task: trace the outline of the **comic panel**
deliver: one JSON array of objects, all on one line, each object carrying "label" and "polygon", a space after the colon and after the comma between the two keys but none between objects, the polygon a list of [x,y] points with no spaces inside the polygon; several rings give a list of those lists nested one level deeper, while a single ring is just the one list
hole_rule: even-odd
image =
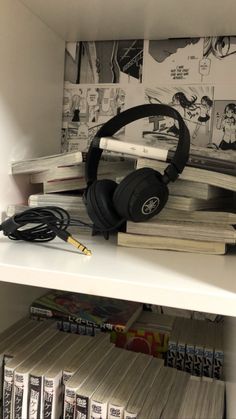
[{"label": "comic panel", "polygon": [[205,37],[203,47],[203,64],[205,61],[206,72],[202,66],[203,72],[203,82],[208,83],[212,83],[216,85],[221,83],[226,84],[234,84],[235,82],[236,49],[236,36],[218,36],[216,37]]},{"label": "comic panel", "polygon": [[203,38],[182,38],[178,39],[154,40],[145,41],[144,54],[143,82],[146,84],[158,85],[181,84],[186,84],[201,83],[202,79],[201,61],[203,57]]},{"label": "comic panel", "polygon": [[225,151],[227,150],[236,151],[236,99],[234,102],[227,100],[216,100],[215,102],[213,120],[213,137],[212,141],[213,145],[220,149]]},{"label": "comic panel", "polygon": [[[166,104],[177,110],[184,120],[190,132],[191,142],[192,146],[203,147],[208,147],[211,141],[212,133],[212,114],[214,90],[212,86],[199,85],[183,86],[155,87],[145,87],[145,99],[146,103]],[[171,145],[176,145],[179,137],[179,133],[178,122],[172,118],[161,116],[146,118],[143,128],[143,135],[147,140],[149,144],[154,144],[159,142]]]},{"label": "comic panel", "polygon": [[123,40],[119,41],[98,41],[66,43],[65,69],[65,80],[74,83],[86,84],[109,83],[129,83],[136,84],[142,82],[143,54],[143,40]]},{"label": "comic panel", "polygon": [[207,84],[230,83],[234,83],[236,59],[236,37],[232,36],[219,36],[217,37],[191,38],[184,38],[160,40],[156,41],[145,41],[144,54],[143,82],[153,84],[187,84],[202,83]]},{"label": "comic panel", "polygon": [[[99,128],[112,117],[122,112],[125,108],[133,106],[136,103],[141,101],[138,99],[137,89],[126,89],[122,86],[106,85],[79,85],[66,82],[64,86],[63,116],[62,133],[62,149],[65,151],[73,151],[78,150],[83,151],[87,151],[90,142],[96,134]],[[118,135],[123,134],[125,129],[121,129]]]}]

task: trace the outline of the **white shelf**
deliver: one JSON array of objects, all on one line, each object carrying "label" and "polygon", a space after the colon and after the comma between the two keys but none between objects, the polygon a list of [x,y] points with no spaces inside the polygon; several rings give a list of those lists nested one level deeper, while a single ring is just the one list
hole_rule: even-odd
[{"label": "white shelf", "polygon": [[24,242],[13,242],[5,238],[0,238],[0,275],[1,281],[30,285],[46,288],[52,288],[118,298],[208,312],[236,316],[236,258],[234,253],[224,256],[214,256],[162,251],[152,251],[117,247],[114,242],[106,241],[101,237],[83,237],[84,244],[91,248],[93,255],[89,257],[82,255],[67,244],[59,240],[44,244],[32,244]]},{"label": "white shelf", "polygon": [[173,37],[188,37],[216,35],[235,35],[235,24],[236,4],[235,0],[225,0],[222,4],[221,0],[210,1],[200,0],[180,0],[176,1],[156,0],[69,0],[21,0],[30,10],[66,41],[87,40],[128,39],[153,39]]}]

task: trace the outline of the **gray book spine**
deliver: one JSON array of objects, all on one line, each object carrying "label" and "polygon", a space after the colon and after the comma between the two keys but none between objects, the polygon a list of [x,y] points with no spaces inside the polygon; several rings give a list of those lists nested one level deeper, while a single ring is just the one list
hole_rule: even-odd
[{"label": "gray book spine", "polygon": [[[52,417],[53,399],[53,380],[45,380],[44,385],[44,394],[43,413],[43,417],[46,418],[50,418]],[[45,392],[45,387],[48,390],[46,391]]]},{"label": "gray book spine", "polygon": [[76,395],[76,410],[75,419],[89,419],[89,399],[90,398],[79,395]]},{"label": "gray book spine", "polygon": [[12,401],[13,386],[14,376],[14,372],[12,369],[8,369],[5,367],[4,377],[3,390],[3,419],[11,419]]},{"label": "gray book spine", "polygon": [[29,391],[28,412],[28,417],[32,419],[40,419],[41,417],[41,410],[42,390],[42,377],[41,377],[30,375],[29,386]]}]

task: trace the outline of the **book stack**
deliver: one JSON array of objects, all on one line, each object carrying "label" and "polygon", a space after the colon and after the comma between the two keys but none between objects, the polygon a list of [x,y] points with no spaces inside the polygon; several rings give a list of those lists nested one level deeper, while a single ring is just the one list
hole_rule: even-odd
[{"label": "book stack", "polygon": [[[75,192],[83,191],[86,186],[85,175],[85,163],[86,155],[83,155],[81,151],[65,153],[33,159],[16,161],[11,164],[11,171],[13,175],[20,175],[25,174],[29,175],[30,184],[41,184],[43,187],[43,193],[45,194],[52,193]],[[114,180],[118,176],[124,176],[134,169],[134,162],[132,159],[128,160],[122,160],[112,162],[108,161],[101,161],[99,165],[99,171],[98,178],[103,177],[109,178]]]},{"label": "book stack", "polygon": [[[101,333],[94,337],[88,336],[81,336],[56,330],[55,322],[45,321],[38,322],[25,317],[0,334],[0,346],[1,358],[5,360],[1,367],[3,387],[0,392],[2,399],[2,413],[4,418],[11,419],[12,417],[21,419],[37,417],[58,419],[62,417],[75,418],[75,417],[109,419],[114,418],[173,418],[205,417],[210,418],[223,417],[224,409],[224,382],[213,378],[203,379],[164,365],[163,360],[155,358],[149,355],[125,350],[114,346],[109,339],[109,334]],[[193,398],[189,397],[193,392]]]},{"label": "book stack", "polygon": [[142,310],[142,304],[140,303],[83,294],[56,290],[51,290],[44,295],[34,300],[30,307],[30,316],[37,319],[47,318],[56,319],[59,330],[73,332],[83,335],[95,335],[101,331],[110,331],[114,330],[121,331],[126,331],[137,318]]},{"label": "book stack", "polygon": [[[236,190],[235,176],[191,167],[186,167],[177,181],[169,186],[170,195],[165,208],[156,216],[145,222],[136,223],[129,221],[127,222],[126,231],[118,233],[118,245],[130,247],[176,250],[190,252],[214,254],[225,254],[230,245],[235,245],[236,241],[236,232],[234,226],[236,223],[236,213],[233,207],[233,194]],[[144,167],[150,167],[162,173],[166,167],[166,163],[154,160],[142,158],[137,158],[137,169]]]}]

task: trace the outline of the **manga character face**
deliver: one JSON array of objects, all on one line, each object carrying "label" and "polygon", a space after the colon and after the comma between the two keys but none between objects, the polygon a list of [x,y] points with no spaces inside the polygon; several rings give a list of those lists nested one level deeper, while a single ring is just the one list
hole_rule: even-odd
[{"label": "manga character face", "polygon": [[232,109],[228,107],[227,106],[225,113],[228,118],[231,118],[234,114],[234,113],[233,109]]}]

